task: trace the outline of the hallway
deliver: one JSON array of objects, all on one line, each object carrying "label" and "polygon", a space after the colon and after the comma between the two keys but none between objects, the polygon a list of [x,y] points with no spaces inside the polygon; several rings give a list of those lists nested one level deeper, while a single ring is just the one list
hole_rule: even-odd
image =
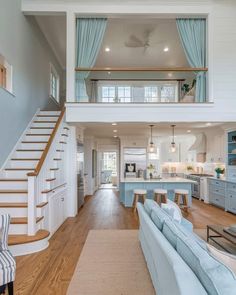
[{"label": "hallway", "polygon": [[[120,203],[116,192],[109,189],[103,189],[97,191],[95,195],[87,198],[83,208],[80,211],[76,218],[68,218],[66,221],[52,237],[48,249],[38,253],[17,258],[17,274],[15,287],[16,291],[16,295],[63,295],[65,294],[87,236],[90,229],[138,229],[138,219],[137,215],[133,213],[131,208],[124,208]],[[215,224],[220,223],[226,225],[236,223],[236,219],[235,215],[228,213],[223,210],[213,206],[204,204],[203,202],[193,199],[193,205],[186,217],[194,224],[194,228],[206,228],[206,224]]]}]

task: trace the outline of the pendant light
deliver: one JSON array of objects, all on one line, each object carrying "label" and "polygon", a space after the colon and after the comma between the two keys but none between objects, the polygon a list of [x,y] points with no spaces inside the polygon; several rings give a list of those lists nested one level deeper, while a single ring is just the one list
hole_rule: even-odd
[{"label": "pendant light", "polygon": [[176,152],[176,146],[175,140],[174,136],[175,138],[174,129],[176,126],[177,125],[171,125],[172,131],[172,137],[171,148],[170,149],[172,153]]},{"label": "pendant light", "polygon": [[152,131],[152,127],[153,129],[154,125],[149,125],[151,133],[150,132],[151,136],[150,143],[149,142],[148,151],[150,153],[154,153],[155,151],[155,146],[153,142]]}]

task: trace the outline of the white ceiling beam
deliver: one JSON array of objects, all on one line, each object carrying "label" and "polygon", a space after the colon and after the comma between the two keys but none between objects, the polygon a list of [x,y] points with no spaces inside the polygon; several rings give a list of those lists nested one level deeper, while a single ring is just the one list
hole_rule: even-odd
[{"label": "white ceiling beam", "polygon": [[162,17],[191,16],[203,16],[208,14],[211,12],[212,6],[211,5],[202,3],[197,5],[192,3],[187,4],[186,1],[180,1],[182,2],[177,4],[169,3],[162,4],[158,3],[149,3],[141,4],[127,3],[120,5],[116,4],[104,3],[101,1],[100,5],[92,3],[85,5],[75,1],[71,2],[65,1],[58,1],[54,0],[53,2],[43,0],[39,1],[26,0],[22,0],[22,11],[26,14],[41,14],[61,14],[67,12],[72,12],[78,15],[92,15],[96,16],[98,15],[106,17],[119,17],[124,16],[124,17],[137,15],[140,17],[144,16],[148,13],[149,17]]}]

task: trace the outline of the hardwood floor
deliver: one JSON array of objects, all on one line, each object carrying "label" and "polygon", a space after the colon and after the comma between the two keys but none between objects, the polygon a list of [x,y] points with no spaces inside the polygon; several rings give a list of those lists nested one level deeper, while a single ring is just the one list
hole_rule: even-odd
[{"label": "hardwood floor", "polygon": [[[100,190],[92,197],[87,198],[84,206],[75,218],[68,218],[50,240],[50,246],[45,250],[38,253],[17,258],[17,272],[15,284],[15,295],[63,295],[65,294],[87,236],[90,229],[138,229],[138,219],[137,215],[133,213],[131,209],[124,208],[120,203],[116,193],[111,190]],[[205,228],[207,224],[213,224],[218,223],[228,225],[236,222],[236,216],[215,207],[208,205],[194,199],[193,205],[186,217],[193,222],[195,228]]]}]

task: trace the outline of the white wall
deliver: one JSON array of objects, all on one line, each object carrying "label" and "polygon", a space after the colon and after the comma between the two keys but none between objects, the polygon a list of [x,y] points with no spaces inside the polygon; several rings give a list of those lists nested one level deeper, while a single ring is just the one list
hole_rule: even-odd
[{"label": "white wall", "polygon": [[51,99],[49,99],[49,79],[50,69],[49,64],[51,61],[60,75],[62,83],[63,77],[63,73],[56,59],[44,37],[38,27],[33,17],[25,17],[21,11],[21,0],[2,0],[0,6],[0,52],[13,67],[13,95],[0,87],[0,121],[1,131],[0,154],[0,167],[6,158],[38,108],[57,109],[59,106]]},{"label": "white wall", "polygon": [[[235,121],[236,115],[236,77],[235,73],[236,61],[236,53],[235,53],[236,41],[236,2],[232,0],[216,1],[181,1],[156,1],[149,5],[147,1],[135,4],[129,2],[117,4],[117,1],[113,1],[113,4],[102,5],[102,0],[100,5],[80,5],[75,3],[65,4],[65,1],[60,3],[60,6],[56,0],[53,4],[47,5],[45,1],[41,1],[38,5],[32,1],[24,1],[23,9],[28,13],[34,13],[37,9],[41,11],[48,10],[67,11],[70,13],[97,15],[101,15],[111,17],[132,15],[134,17],[142,17],[145,13],[152,17],[161,16],[169,16],[173,17],[182,15],[187,16],[197,15],[208,16],[209,32],[208,46],[209,56],[209,87],[210,97],[214,104],[205,106],[187,105],[189,106],[149,106],[137,105],[130,107],[117,105],[113,106],[89,106],[85,104],[77,106],[73,104],[67,106],[67,120],[71,122],[73,121],[88,122],[109,122],[113,121],[122,122],[137,122],[141,121],[145,122],[160,121],[164,122],[198,121]],[[74,32],[74,22],[71,20],[68,24],[68,32]],[[72,81],[68,81],[67,87],[73,91],[74,85]],[[74,75],[72,66],[68,70],[71,77]],[[72,51],[72,56],[74,55],[73,49],[70,45],[67,49]],[[67,98],[71,101],[71,96]],[[67,52],[68,56],[71,54]]]}]

